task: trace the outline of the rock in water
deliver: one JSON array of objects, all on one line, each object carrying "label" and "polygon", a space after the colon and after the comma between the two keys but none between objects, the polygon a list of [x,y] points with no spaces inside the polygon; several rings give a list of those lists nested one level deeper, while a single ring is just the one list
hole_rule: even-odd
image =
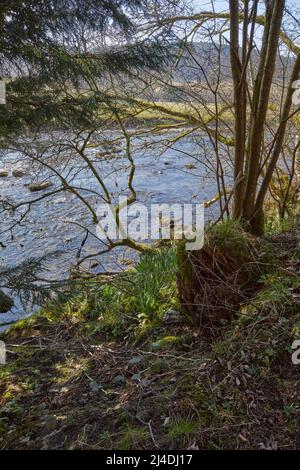
[{"label": "rock in water", "polygon": [[11,298],[4,293],[4,292],[0,290],[0,313],[5,313],[9,311],[12,307],[13,306],[13,302]]},{"label": "rock in water", "polygon": [[44,190],[53,185],[53,183],[51,182],[47,182],[48,181],[44,182],[38,183],[33,183],[29,185],[29,189],[31,192],[35,192]]},{"label": "rock in water", "polygon": [[12,170],[12,175],[15,177],[21,177],[25,176],[25,172],[21,169],[20,168],[16,168]]},{"label": "rock in water", "polygon": [[9,173],[7,172],[9,171],[4,170],[0,170],[0,177],[7,177]]}]

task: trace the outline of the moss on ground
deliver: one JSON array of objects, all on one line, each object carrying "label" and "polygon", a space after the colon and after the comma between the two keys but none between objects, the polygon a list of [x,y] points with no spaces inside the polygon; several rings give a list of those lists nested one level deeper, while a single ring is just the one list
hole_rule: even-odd
[{"label": "moss on ground", "polygon": [[170,308],[179,308],[176,293],[176,265],[174,252],[167,250],[143,258],[137,268],[106,284],[95,285],[64,302],[49,305],[28,320],[21,322],[2,335],[9,351],[7,365],[0,367],[0,448],[6,449],[234,449],[299,448],[300,400],[299,366],[293,364],[291,358],[293,341],[300,338],[300,277],[299,273],[300,255],[297,232],[274,237],[270,242],[276,251],[279,262],[259,278],[260,288],[243,304],[231,323],[219,328],[217,335],[210,339],[189,322],[165,323],[164,314]]},{"label": "moss on ground", "polygon": [[205,242],[201,250],[193,251],[185,251],[185,241],[180,242],[177,251],[178,269],[177,283],[180,300],[183,309],[194,323],[210,330],[225,322],[230,322],[246,299],[252,296],[254,291],[258,289],[257,282],[263,274],[273,270],[278,261],[277,257],[271,244],[267,240],[253,236],[244,230],[241,224],[237,221],[227,220],[226,222],[209,227],[206,231]]}]

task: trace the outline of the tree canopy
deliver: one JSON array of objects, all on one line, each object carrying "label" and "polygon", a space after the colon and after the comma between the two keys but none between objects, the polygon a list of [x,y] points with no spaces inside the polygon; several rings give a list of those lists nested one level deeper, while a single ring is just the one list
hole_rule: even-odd
[{"label": "tree canopy", "polygon": [[[157,41],[157,37],[153,35],[150,41],[143,37],[138,38],[134,35],[137,30],[137,18],[144,18],[150,15],[149,2],[145,0],[116,0],[98,0],[91,2],[80,0],[51,1],[41,0],[24,2],[20,0],[13,2],[3,0],[0,4],[0,77],[7,82],[7,106],[1,107],[0,124],[2,138],[29,126],[33,128],[60,115],[63,102],[63,112],[83,117],[85,111],[81,106],[80,113],[76,107],[84,102],[67,93],[70,87],[78,87],[88,75],[100,80],[104,72],[119,73],[126,73],[133,68],[158,67],[167,51],[165,46]],[[166,2],[156,2],[155,11]],[[105,98],[98,96],[98,101]],[[94,104],[89,100],[89,105]],[[108,34],[110,39],[106,41]]]}]

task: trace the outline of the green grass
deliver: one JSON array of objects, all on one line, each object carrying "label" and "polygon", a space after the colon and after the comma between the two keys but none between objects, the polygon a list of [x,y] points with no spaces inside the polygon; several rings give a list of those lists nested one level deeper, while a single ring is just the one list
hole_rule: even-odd
[{"label": "green grass", "polygon": [[189,436],[197,431],[198,427],[197,423],[187,419],[182,419],[182,418],[176,421],[168,427],[168,437],[173,440],[178,439],[182,439]]},{"label": "green grass", "polygon": [[167,300],[169,300],[169,308],[177,306],[175,277],[177,269],[175,250],[164,249],[156,254],[147,254],[142,256],[132,276],[132,281],[134,286],[133,291],[133,300],[135,308],[138,312],[139,318],[143,320],[155,320],[155,316],[159,319],[162,313],[161,306]]},{"label": "green grass", "polygon": [[82,327],[85,333],[104,335],[107,340],[111,338],[121,338],[125,340],[141,337],[157,327],[161,324],[165,311],[171,308],[179,308],[176,287],[176,277],[177,267],[175,250],[164,248],[154,253],[147,253],[141,256],[139,261],[135,267],[116,277],[112,282],[99,285],[92,283],[71,298],[67,302],[47,305],[41,312],[43,316],[54,321],[60,318],[68,318],[76,322],[82,322]]},{"label": "green grass", "polygon": [[[256,291],[241,306],[231,323],[219,328],[214,335],[208,336],[200,329],[186,323],[174,326],[163,323],[164,312],[170,308],[178,308],[176,285],[177,266],[174,250],[168,248],[141,257],[135,268],[104,284],[92,283],[68,300],[46,306],[40,313],[9,330],[2,338],[9,344],[8,364],[0,368],[0,448],[18,448],[113,449],[152,449],[156,444],[161,449],[256,449],[272,435],[281,449],[296,448],[299,435],[299,402],[297,368],[291,363],[292,341],[300,337],[300,319],[299,306],[300,278],[297,270],[300,254],[296,236],[294,250],[282,250],[282,233],[274,245],[278,261],[259,277]],[[214,235],[223,244],[241,229],[229,222],[214,229]],[[116,375],[125,378],[120,385],[113,382]],[[287,270],[296,269],[291,276]]]},{"label": "green grass", "polygon": [[[160,101],[152,104],[150,101],[147,109],[147,105],[145,105],[146,109],[142,110],[135,116],[139,119],[149,120],[156,119],[162,119],[171,118],[177,121],[185,121],[184,117],[179,115],[180,114],[196,119],[199,119],[199,122],[204,122],[212,117],[211,116],[215,113],[214,105],[208,104],[206,108],[198,103],[195,103],[192,105],[188,103]],[[230,123],[233,119],[233,115],[231,111],[227,111],[222,114],[222,119]],[[159,109],[155,109],[155,106],[159,107]]]},{"label": "green grass", "polygon": [[122,436],[117,443],[117,448],[121,450],[125,450],[138,449],[145,440],[146,442],[149,438],[149,431],[147,427],[143,426],[134,426],[128,423],[121,432]]}]

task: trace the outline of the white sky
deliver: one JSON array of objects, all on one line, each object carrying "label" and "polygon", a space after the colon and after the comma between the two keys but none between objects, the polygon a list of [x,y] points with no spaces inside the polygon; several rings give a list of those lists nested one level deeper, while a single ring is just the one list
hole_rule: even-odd
[{"label": "white sky", "polygon": [[192,2],[196,9],[200,11],[203,10],[211,10],[212,8],[212,2],[214,6],[214,7],[216,11],[220,11],[227,10],[228,8],[228,1],[224,0],[213,0],[213,2],[208,0],[192,0]]},{"label": "white sky", "polygon": [[[187,0],[187,2],[194,6],[195,12],[200,12],[205,10],[210,11],[212,10],[212,3],[215,10],[219,12],[222,11],[228,11],[229,7],[229,0]],[[299,8],[300,4],[300,0],[287,0],[286,4],[291,8],[291,10],[295,12],[295,8]],[[256,34],[256,38],[257,44],[260,44],[261,36],[262,32],[261,28],[257,28]],[[300,45],[300,31],[299,31],[296,38],[293,34],[293,39],[296,43]],[[263,2],[260,3],[259,11],[264,12],[264,7]],[[299,12],[294,14],[299,16]]]}]

